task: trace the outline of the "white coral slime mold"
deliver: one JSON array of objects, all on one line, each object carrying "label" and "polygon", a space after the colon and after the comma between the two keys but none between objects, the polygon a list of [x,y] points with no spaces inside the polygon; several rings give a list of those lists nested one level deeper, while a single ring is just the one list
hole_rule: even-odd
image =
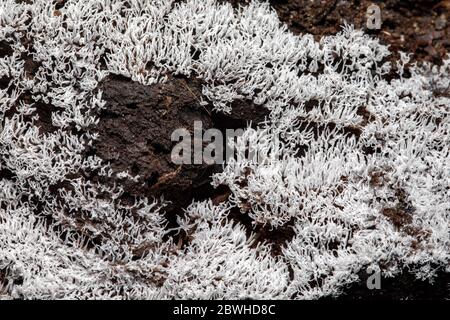
[{"label": "white coral slime mold", "polygon": [[[0,0],[0,41],[12,51],[0,59],[0,171],[9,173],[0,179],[0,298],[312,298],[338,294],[344,286],[357,280],[357,273],[368,265],[391,277],[406,268],[423,278],[432,278],[437,270],[448,268],[450,240],[449,229],[449,107],[450,59],[440,67],[427,64],[409,67],[409,77],[403,72],[408,58],[405,53],[397,64],[398,76],[392,81],[385,80],[392,67],[386,61],[388,47],[348,25],[339,34],[316,41],[311,35],[293,35],[282,25],[268,3],[254,1],[239,10],[212,0],[188,0],[180,3],[166,0],[68,0],[58,11],[51,1],[37,0],[31,4]],[[203,99],[212,103],[217,111],[229,113],[233,99],[249,99],[271,114],[259,130],[248,129],[237,145],[237,154],[214,179],[214,184],[227,184],[232,194],[228,203],[217,207],[208,202],[191,204],[181,226],[190,235],[190,242],[177,247],[168,238],[162,203],[140,198],[132,206],[120,203],[121,186],[107,186],[77,177],[79,171],[98,170],[102,175],[113,176],[112,170],[95,156],[83,157],[84,149],[98,136],[88,128],[99,121],[93,112],[106,106],[97,84],[109,74],[118,74],[147,85],[163,82],[171,74],[200,77],[204,80]],[[296,232],[279,257],[271,257],[270,244],[258,244],[239,223],[226,219],[230,206],[236,206],[255,223],[275,229],[290,223]],[[43,130],[37,107],[50,104],[55,107],[50,118],[52,130]],[[264,162],[246,159],[246,138],[256,142],[255,149],[263,155]],[[33,73],[25,65],[28,60],[37,65]],[[403,221],[393,221],[393,213],[400,211]],[[60,185],[67,185],[55,194],[49,191]],[[129,175],[116,173],[122,179]]]},{"label": "white coral slime mold", "polygon": [[287,266],[281,259],[271,257],[268,245],[256,245],[252,236],[247,237],[245,228],[241,225],[235,224],[227,219],[227,208],[223,206],[213,206],[210,201],[192,204],[187,210],[187,216],[191,222],[186,227],[186,232],[192,235],[193,239],[188,246],[170,260],[169,275],[164,284],[163,292],[178,299],[244,299],[248,298],[261,299],[275,299],[284,298],[289,276]]}]

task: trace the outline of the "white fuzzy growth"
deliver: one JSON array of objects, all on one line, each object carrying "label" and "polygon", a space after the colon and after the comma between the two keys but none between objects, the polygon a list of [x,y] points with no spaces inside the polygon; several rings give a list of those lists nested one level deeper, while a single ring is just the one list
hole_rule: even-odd
[{"label": "white fuzzy growth", "polygon": [[[189,0],[179,3],[162,0],[69,0],[58,12],[51,1],[37,0],[30,4],[0,0],[0,40],[9,45],[13,54],[0,58],[0,78],[7,88],[0,89],[0,171],[11,173],[0,178],[0,298],[9,298],[293,298],[314,298],[339,294],[342,287],[357,280],[357,273],[367,267],[381,270],[385,276],[392,276],[408,267],[419,278],[432,278],[436,270],[448,268],[450,240],[449,228],[450,138],[450,58],[440,67],[427,64],[409,67],[409,78],[404,71],[409,58],[405,53],[397,63],[398,78],[388,82],[385,77],[392,67],[384,62],[389,48],[348,25],[339,34],[314,41],[313,35],[296,36],[286,30],[268,3],[253,2],[239,10],[212,0]],[[237,159],[231,160],[214,179],[214,185],[226,184],[232,193],[228,202],[217,207],[208,202],[191,204],[178,229],[188,235],[188,242],[177,245],[168,240],[163,201],[140,199],[130,206],[120,202],[121,187],[93,183],[79,177],[79,172],[97,170],[102,175],[139,181],[126,172],[116,173],[96,157],[83,157],[84,149],[98,136],[88,129],[98,122],[94,112],[106,107],[97,84],[109,74],[119,74],[148,85],[164,81],[170,73],[203,78],[203,102],[212,104],[217,111],[229,112],[232,100],[249,99],[271,113],[258,130],[247,129],[237,143]],[[292,225],[296,235],[284,245],[282,255],[272,258],[269,244],[258,244],[253,236],[248,237],[243,226],[228,219],[228,210],[235,205],[257,225],[275,229]],[[53,129],[44,133],[36,109],[48,103],[56,107],[50,118]],[[408,217],[399,228],[383,213],[385,209],[402,209]],[[38,68],[33,76],[25,67],[26,58],[35,61]],[[259,154],[264,160],[256,162],[246,158],[248,150]],[[294,272],[292,281],[289,277],[288,267]],[[32,100],[21,99],[26,92]]]},{"label": "white fuzzy growth", "polygon": [[189,245],[170,260],[169,276],[164,285],[163,291],[167,296],[179,299],[244,299],[250,297],[256,299],[273,299],[286,298],[285,292],[288,284],[288,274],[287,265],[280,260],[270,256],[269,246],[261,245],[251,248],[253,237],[247,238],[244,227],[227,220],[227,207],[213,207],[210,201],[191,205],[187,210],[188,217],[192,220],[187,231],[193,238]]}]

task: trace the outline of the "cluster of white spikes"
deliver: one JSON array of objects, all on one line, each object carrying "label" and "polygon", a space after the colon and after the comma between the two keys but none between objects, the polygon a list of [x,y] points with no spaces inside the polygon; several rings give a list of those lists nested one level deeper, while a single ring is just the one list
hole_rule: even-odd
[{"label": "cluster of white spikes", "polygon": [[[11,0],[0,0],[0,45],[11,51],[0,57],[0,298],[114,298],[119,299],[220,298],[315,298],[339,294],[345,286],[358,280],[357,273],[369,267],[391,277],[408,268],[418,277],[432,279],[436,270],[448,269],[450,241],[449,225],[450,139],[450,58],[441,67],[428,64],[407,66],[408,56],[404,54],[395,67],[386,61],[390,51],[378,41],[347,25],[338,35],[324,37],[318,42],[310,35],[292,35],[267,3],[256,1],[238,9],[212,0],[190,0],[175,3],[169,0],[69,0],[58,10],[52,1],[36,0],[30,4]],[[173,244],[163,215],[164,203],[143,198],[130,205],[120,202],[121,185],[112,187],[88,181],[78,173],[96,170],[103,176],[130,177],[125,173],[115,173],[96,156],[84,156],[85,147],[98,137],[88,128],[99,121],[92,112],[106,107],[97,84],[109,74],[119,74],[146,85],[163,82],[170,73],[204,79],[203,102],[212,104],[218,112],[229,112],[232,100],[247,99],[270,111],[270,116],[257,130],[247,129],[237,143],[238,158],[227,163],[223,172],[214,176],[214,185],[225,184],[231,189],[230,200],[216,207],[209,201],[192,204],[178,224],[187,241]],[[256,231],[263,225],[278,233],[281,227],[291,226],[296,235],[284,244],[281,255],[272,256],[271,243],[259,243],[255,235],[227,215],[233,206],[252,219]],[[51,131],[42,130],[39,108],[52,105]],[[264,161],[245,160],[250,147],[265,155]],[[385,80],[394,67],[398,72],[394,80]]]}]

